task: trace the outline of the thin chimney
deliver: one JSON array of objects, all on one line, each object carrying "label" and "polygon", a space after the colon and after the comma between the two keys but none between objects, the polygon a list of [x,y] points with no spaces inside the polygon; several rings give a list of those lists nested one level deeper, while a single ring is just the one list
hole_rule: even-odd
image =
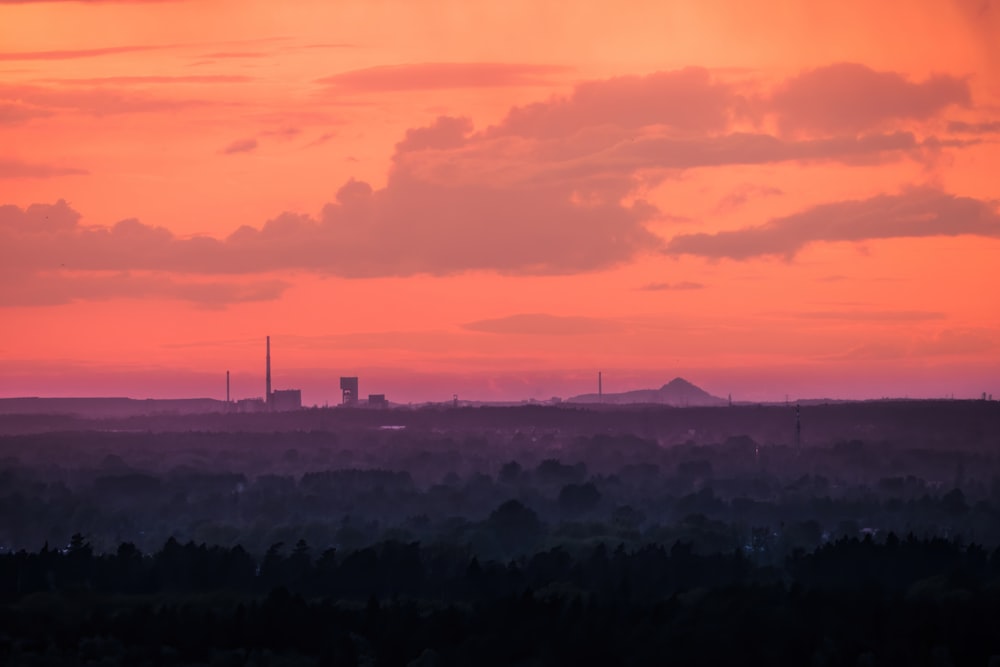
[{"label": "thin chimney", "polygon": [[603,402],[602,381],[602,372],[599,371],[598,376],[598,392],[599,402],[601,403]]},{"label": "thin chimney", "polygon": [[228,369],[226,372],[226,404],[228,405],[230,402],[230,372]]},{"label": "thin chimney", "polygon": [[268,408],[270,408],[272,403],[271,377],[270,337],[268,335],[266,338],[266,386],[265,403]]}]

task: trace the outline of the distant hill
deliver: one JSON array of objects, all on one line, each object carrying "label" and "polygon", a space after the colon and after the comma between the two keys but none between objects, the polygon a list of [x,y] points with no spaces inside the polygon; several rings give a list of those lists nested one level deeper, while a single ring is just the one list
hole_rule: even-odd
[{"label": "distant hill", "polygon": [[595,393],[579,395],[568,399],[571,403],[599,403],[619,405],[624,404],[661,404],[681,407],[690,406],[720,406],[729,404],[727,400],[712,395],[684,379],[678,377],[658,389],[643,389],[611,394],[605,392],[601,398]]}]

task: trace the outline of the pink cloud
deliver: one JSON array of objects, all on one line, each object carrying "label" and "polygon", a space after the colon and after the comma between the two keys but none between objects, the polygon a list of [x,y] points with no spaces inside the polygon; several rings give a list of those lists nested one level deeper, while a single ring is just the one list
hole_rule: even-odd
[{"label": "pink cloud", "polygon": [[893,322],[906,323],[946,319],[945,313],[934,311],[908,310],[840,310],[838,311],[810,311],[795,313],[795,317],[806,319],[837,320],[861,322]]},{"label": "pink cloud", "polygon": [[609,333],[620,331],[624,327],[614,319],[573,316],[559,316],[541,313],[531,313],[529,314],[518,314],[500,318],[482,320],[464,324],[464,328],[469,330],[489,333],[523,335],[550,335],[561,336]]},{"label": "pink cloud", "polygon": [[351,92],[384,92],[414,90],[545,85],[550,84],[553,76],[567,72],[570,68],[548,65],[500,63],[421,63],[415,64],[377,66],[358,70],[349,71],[318,79],[319,83],[328,84],[338,91]]},{"label": "pink cloud", "polygon": [[152,75],[139,75],[137,76],[108,76],[102,77],[49,79],[45,81],[65,85],[85,85],[89,86],[102,85],[190,84],[244,83],[253,81],[253,77],[238,75],[192,75],[174,76]]},{"label": "pink cloud", "polygon": [[757,186],[750,184],[743,184],[733,190],[721,200],[716,207],[716,211],[731,211],[740,208],[753,198],[758,198],[777,196],[785,194],[781,189],[769,186]]},{"label": "pink cloud", "polygon": [[947,129],[950,133],[963,134],[987,134],[1000,133],[1000,121],[989,121],[974,123],[959,121],[953,121],[948,123]]},{"label": "pink cloud", "polygon": [[85,175],[90,173],[82,169],[35,163],[30,163],[14,160],[0,158],[0,179],[35,178],[47,178],[71,175]]},{"label": "pink cloud", "polygon": [[0,104],[16,104],[27,105],[42,111],[68,111],[100,116],[133,113],[149,113],[167,110],[175,110],[205,104],[203,101],[165,98],[157,97],[138,92],[96,86],[88,89],[67,89],[60,87],[47,87],[32,85],[8,85],[0,84]]},{"label": "pink cloud", "polygon": [[203,58],[220,59],[246,59],[261,58],[270,55],[268,52],[260,51],[234,51],[230,52],[215,52],[202,55]]},{"label": "pink cloud", "polygon": [[[126,53],[147,51],[171,48],[170,46],[156,45],[125,45],[120,46],[84,49],[72,49],[24,52],[0,52],[0,61],[49,60],[61,60],[96,57],[108,55],[116,55]],[[11,5],[10,0],[0,0],[0,4],[6,2]]]},{"label": "pink cloud", "polygon": [[911,82],[899,73],[875,71],[861,64],[841,63],[810,70],[788,80],[775,90],[769,103],[782,129],[789,132],[847,133],[868,132],[901,120],[925,120],[952,106],[969,106],[972,101],[968,83],[963,79],[947,75],[937,75],[919,83]]},{"label": "pink cloud", "polygon": [[491,129],[491,134],[547,138],[572,135],[586,128],[608,126],[632,130],[648,126],[661,125],[682,131],[704,132],[724,130],[727,126],[734,106],[740,101],[732,87],[714,78],[707,69],[689,68],[682,70],[656,73],[645,76],[627,76],[578,84],[571,96],[512,109],[499,126]]},{"label": "pink cloud", "polygon": [[678,169],[746,164],[761,164],[792,161],[830,161],[846,163],[878,163],[895,160],[903,156],[919,156],[922,144],[911,132],[897,132],[886,134],[874,134],[791,141],[782,139],[766,134],[736,133],[714,136],[678,139],[665,137],[654,137],[616,145],[607,153],[610,159],[619,160],[634,167],[655,167]]},{"label": "pink cloud", "polygon": [[406,131],[404,140],[396,144],[397,153],[430,149],[438,149],[445,150],[458,148],[462,146],[473,129],[472,122],[465,118],[439,117],[432,126],[410,129]]},{"label": "pink cloud", "polygon": [[164,275],[140,275],[123,272],[111,274],[78,274],[66,271],[38,273],[25,282],[0,281],[0,307],[59,305],[81,300],[96,301],[125,298],[129,299],[162,298],[186,301],[205,308],[221,308],[229,304],[273,300],[278,298],[291,286],[289,282],[278,280],[229,281],[209,280],[180,280]]},{"label": "pink cloud", "polygon": [[15,101],[6,101],[0,101],[0,125],[12,125],[28,121],[35,118],[42,118],[51,115],[51,111],[31,106]]},{"label": "pink cloud", "polygon": [[807,245],[814,242],[861,241],[874,239],[969,235],[1000,238],[1000,217],[996,203],[952,195],[932,188],[915,188],[898,195],[880,195],[869,199],[823,204],[792,215],[772,220],[762,225],[713,234],[701,233],[675,236],[667,245],[667,253],[677,255],[686,254],[715,258],[745,259],[766,255],[779,255],[791,258]]},{"label": "pink cloud", "polygon": [[[635,196],[640,172],[645,180],[692,168],[798,161],[856,164],[922,157],[962,141],[920,138],[913,132],[846,134],[801,139],[732,131],[731,119],[743,102],[733,89],[706,70],[692,69],[580,84],[571,95],[512,110],[498,125],[477,131],[468,119],[443,117],[429,126],[410,129],[396,146],[386,184],[378,188],[350,179],[317,215],[282,213],[260,226],[244,225],[225,238],[179,238],[169,231],[128,219],[109,227],[84,226],[64,202],[38,209],[69,222],[52,231],[42,224],[34,209],[0,208],[0,243],[12,250],[19,273],[27,281],[65,263],[69,270],[88,272],[166,272],[189,275],[230,275],[299,270],[349,277],[444,275],[481,270],[524,275],[571,274],[613,267],[650,251],[741,258],[770,254],[792,256],[809,242],[964,233],[997,236],[994,204],[925,189],[865,201],[828,204],[752,228],[717,234],[680,235],[667,244],[645,226],[662,213]],[[26,95],[40,108],[99,110],[107,100],[91,90],[71,91],[0,85],[0,93]],[[225,154],[255,150],[258,138],[243,138],[222,149]],[[132,99],[137,110],[158,100],[110,91],[114,99]],[[689,283],[657,283],[646,289],[696,289]],[[767,189],[735,192],[734,207],[742,197],[776,194]],[[298,119],[278,118],[275,126],[299,128]]]},{"label": "pink cloud", "polygon": [[671,283],[667,282],[649,283],[637,289],[643,291],[687,291],[704,289],[705,285],[701,283],[686,281]]},{"label": "pink cloud", "polygon": [[247,139],[237,140],[224,147],[221,151],[222,154],[233,154],[250,152],[254,151],[258,147],[258,143],[256,139],[251,138]]}]

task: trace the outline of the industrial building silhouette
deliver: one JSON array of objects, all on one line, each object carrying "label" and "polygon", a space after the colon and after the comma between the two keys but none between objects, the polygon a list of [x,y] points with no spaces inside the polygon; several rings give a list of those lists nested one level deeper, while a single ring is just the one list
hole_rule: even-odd
[{"label": "industrial building silhouette", "polygon": [[[266,336],[265,384],[264,398],[245,398],[232,402],[230,396],[230,372],[226,371],[226,403],[229,408],[238,412],[284,412],[302,409],[302,397],[300,389],[272,389],[270,336]],[[359,381],[358,376],[340,377],[340,389],[342,393],[341,405],[351,407],[360,406]],[[369,394],[367,403],[368,407],[386,408],[389,404],[384,394]]]}]

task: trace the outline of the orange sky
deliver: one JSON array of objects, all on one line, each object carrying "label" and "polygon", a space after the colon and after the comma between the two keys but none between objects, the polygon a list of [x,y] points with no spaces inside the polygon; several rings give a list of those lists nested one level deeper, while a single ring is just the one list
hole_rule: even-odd
[{"label": "orange sky", "polygon": [[599,2],[568,12],[563,2],[149,0],[0,2],[0,395],[223,396],[227,368],[237,397],[263,394],[263,337],[271,334],[276,387],[301,387],[308,405],[336,401],[338,375],[361,375],[361,389],[400,401],[566,397],[593,390],[600,369],[607,392],[659,385],[680,374],[713,393],[751,401],[822,396],[859,397],[1000,394],[1000,311],[995,268],[1000,257],[1000,2],[989,0],[854,2]]}]

